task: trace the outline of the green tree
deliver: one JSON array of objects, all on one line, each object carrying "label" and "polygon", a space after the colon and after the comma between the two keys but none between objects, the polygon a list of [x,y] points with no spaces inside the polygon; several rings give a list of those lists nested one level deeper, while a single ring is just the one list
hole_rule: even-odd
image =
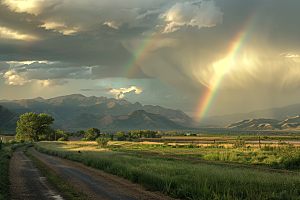
[{"label": "green tree", "polygon": [[100,130],[96,128],[91,128],[87,130],[86,131],[84,136],[87,141],[94,141],[98,136],[99,138],[100,132]]},{"label": "green tree", "polygon": [[117,140],[120,141],[125,141],[126,139],[126,134],[124,132],[120,131],[118,132],[117,133]]},{"label": "green tree", "polygon": [[82,135],[82,136],[86,133],[82,130],[78,131],[77,131],[76,135]]},{"label": "green tree", "polygon": [[54,119],[51,115],[45,114],[39,114],[39,115],[35,113],[26,113],[20,116],[20,120],[17,122],[17,126],[16,130],[17,132],[16,139],[20,139],[27,141],[33,139],[34,141],[38,141],[39,136],[44,134],[49,131],[51,123],[52,125],[54,120]]},{"label": "green tree", "polygon": [[59,141],[69,141],[69,137],[70,133],[65,131],[62,131],[58,129],[56,131],[55,129],[56,135],[56,139]]}]

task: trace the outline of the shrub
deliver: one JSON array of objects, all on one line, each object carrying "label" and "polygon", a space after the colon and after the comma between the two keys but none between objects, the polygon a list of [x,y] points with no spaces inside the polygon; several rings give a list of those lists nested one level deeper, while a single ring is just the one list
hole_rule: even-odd
[{"label": "shrub", "polygon": [[125,141],[126,140],[126,136],[124,132],[120,131],[121,132],[117,132],[117,140],[120,141]]},{"label": "shrub", "polygon": [[108,139],[103,137],[99,138],[97,138],[96,141],[97,142],[99,146],[106,146],[108,143]]},{"label": "shrub", "polygon": [[17,143],[19,142],[15,139],[13,139],[8,141],[10,142],[8,143],[13,144]]},{"label": "shrub", "polygon": [[236,140],[234,144],[233,143],[233,148],[244,147],[245,145],[245,141],[241,140]]}]

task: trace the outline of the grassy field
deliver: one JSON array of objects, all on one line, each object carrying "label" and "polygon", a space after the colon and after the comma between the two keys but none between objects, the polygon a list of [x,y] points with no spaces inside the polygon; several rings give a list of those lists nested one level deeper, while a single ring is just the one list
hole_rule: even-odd
[{"label": "grassy field", "polygon": [[[187,199],[299,199],[300,189],[300,175],[297,173],[278,173],[235,167],[227,167],[216,165],[196,162],[176,160],[168,158],[162,158],[138,154],[131,154],[118,151],[112,151],[108,148],[101,148],[93,145],[96,143],[74,142],[41,142],[36,144],[36,149],[42,152],[68,159],[84,163],[86,165],[94,167],[130,180],[154,191],[160,191],[173,197]],[[195,148],[177,148],[183,152],[186,150],[200,150]],[[126,143],[126,148],[133,148],[135,147]],[[160,147],[163,148],[170,148],[169,151],[178,149],[169,147]],[[83,154],[77,154],[79,149]],[[155,148],[160,149],[156,145]]]},{"label": "grassy field", "polygon": [[179,144],[169,143],[168,145],[158,144],[124,143],[126,144],[122,145],[116,143],[108,147],[108,148],[114,151],[122,151],[129,152],[142,153],[165,156],[173,157],[192,158],[196,158],[204,160],[216,161],[231,162],[246,164],[258,165],[262,165],[279,168],[285,168],[285,163],[288,158],[295,155],[299,155],[299,148],[292,145],[281,144],[281,145],[261,145],[263,147],[259,149],[258,144],[249,145],[246,147],[240,147],[234,148],[232,144],[203,144],[199,146],[195,144],[177,145]]},{"label": "grassy field", "polygon": [[9,189],[10,182],[9,181],[9,167],[10,159],[12,155],[12,151],[5,147],[9,146],[7,144],[3,144],[2,148],[0,151],[0,200],[5,200],[10,198]]}]

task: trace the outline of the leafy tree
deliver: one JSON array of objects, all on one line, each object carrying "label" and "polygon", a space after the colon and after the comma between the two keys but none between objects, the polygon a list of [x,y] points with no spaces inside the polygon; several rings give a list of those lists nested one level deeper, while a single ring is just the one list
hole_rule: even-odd
[{"label": "leafy tree", "polygon": [[120,141],[125,141],[126,139],[126,134],[124,132],[120,131],[118,132],[117,133],[117,140]]},{"label": "leafy tree", "polygon": [[59,141],[69,141],[69,137],[70,133],[65,131],[62,131],[58,129],[56,131],[55,129],[56,135],[56,139]]},{"label": "leafy tree", "polygon": [[76,135],[82,135],[82,136],[86,133],[82,130],[78,130],[80,131],[77,131]]},{"label": "leafy tree", "polygon": [[54,119],[51,115],[45,114],[39,114],[39,115],[35,113],[26,113],[20,116],[20,120],[17,122],[17,126],[16,130],[17,132],[16,139],[22,139],[26,141],[31,140],[38,141],[38,137],[43,134],[49,131],[51,123],[52,125],[54,120]]},{"label": "leafy tree", "polygon": [[147,130],[143,130],[142,132],[142,136],[145,138],[155,138],[157,133],[156,131]]},{"label": "leafy tree", "polygon": [[85,137],[87,141],[94,141],[98,136],[99,138],[100,132],[100,130],[96,128],[91,128],[87,130],[86,131],[84,137]]}]

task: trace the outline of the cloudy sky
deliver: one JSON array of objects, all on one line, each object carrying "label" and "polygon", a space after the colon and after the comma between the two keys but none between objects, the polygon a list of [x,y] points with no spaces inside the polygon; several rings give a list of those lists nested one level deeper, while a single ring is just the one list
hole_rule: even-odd
[{"label": "cloudy sky", "polygon": [[209,0],[195,1],[173,0],[87,0],[0,0],[0,99],[21,99],[38,97],[49,98],[69,94],[80,93],[87,96],[93,95],[127,99],[133,103],[137,101],[143,104],[161,105],[168,108],[181,109],[191,116],[195,116],[200,119],[201,115],[210,116],[249,111],[266,108],[283,106],[300,102],[300,21],[300,0]]}]

